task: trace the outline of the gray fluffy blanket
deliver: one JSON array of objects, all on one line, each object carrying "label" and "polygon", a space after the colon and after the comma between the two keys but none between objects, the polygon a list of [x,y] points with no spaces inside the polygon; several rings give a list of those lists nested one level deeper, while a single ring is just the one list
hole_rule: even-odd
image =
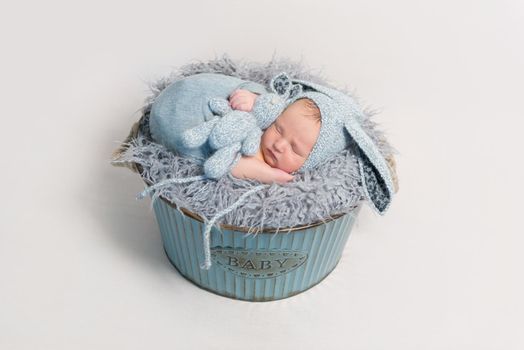
[{"label": "gray fluffy blanket", "polygon": [[[359,206],[363,198],[357,161],[351,150],[347,149],[327,160],[321,167],[296,175],[294,181],[283,185],[275,184],[269,185],[264,189],[251,195],[245,203],[220,219],[219,223],[244,227],[256,232],[264,228],[280,229],[327,220],[333,215],[350,212]],[[202,167],[189,159],[178,157],[162,146],[151,141],[148,129],[148,117],[151,105],[160,92],[172,82],[190,75],[206,72],[221,73],[261,83],[267,86],[271,78],[281,72],[287,72],[290,77],[316,82],[333,87],[317,74],[313,74],[300,63],[274,58],[266,64],[233,60],[225,56],[206,62],[198,62],[185,65],[167,77],[151,84],[152,95],[147,98],[137,136],[123,146],[123,151],[113,160],[113,164],[135,163],[140,165],[142,178],[153,184],[168,178],[194,176],[202,174]],[[254,180],[242,180],[228,175],[216,181],[210,179],[183,184],[171,184],[154,192],[153,201],[160,196],[178,206],[197,214],[207,221],[219,212],[235,203],[243,193],[261,184]],[[376,143],[385,158],[391,158],[394,152],[371,118],[373,114],[368,108],[365,112],[366,118],[363,128]]]}]

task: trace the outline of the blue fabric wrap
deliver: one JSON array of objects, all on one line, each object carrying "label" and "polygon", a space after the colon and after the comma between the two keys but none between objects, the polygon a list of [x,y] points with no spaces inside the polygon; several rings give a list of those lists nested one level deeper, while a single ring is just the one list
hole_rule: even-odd
[{"label": "blue fabric wrap", "polygon": [[211,98],[222,98],[227,99],[232,92],[237,89],[245,89],[258,94],[263,94],[267,92],[264,86],[256,83],[225,75],[209,73],[203,73],[186,77],[173,83],[162,91],[157,97],[152,105],[150,116],[150,126],[151,134],[154,140],[183,157],[191,157],[203,163],[211,155],[212,150],[207,142],[200,147],[192,148],[184,147],[181,138],[183,132],[210,120],[215,116],[207,104]]}]

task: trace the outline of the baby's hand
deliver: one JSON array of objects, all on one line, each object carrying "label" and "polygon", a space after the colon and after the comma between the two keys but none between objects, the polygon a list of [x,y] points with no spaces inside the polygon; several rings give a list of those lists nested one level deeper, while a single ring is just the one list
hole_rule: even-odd
[{"label": "baby's hand", "polygon": [[238,89],[233,92],[229,97],[230,105],[232,109],[239,110],[247,112],[251,112],[253,108],[255,102],[258,95],[247,90],[242,89]]},{"label": "baby's hand", "polygon": [[274,182],[281,183],[285,183],[291,181],[294,177],[281,169],[273,168],[266,163],[254,157],[250,157],[242,156],[230,173],[235,177],[245,179],[252,179],[257,180],[263,183],[270,184]]}]

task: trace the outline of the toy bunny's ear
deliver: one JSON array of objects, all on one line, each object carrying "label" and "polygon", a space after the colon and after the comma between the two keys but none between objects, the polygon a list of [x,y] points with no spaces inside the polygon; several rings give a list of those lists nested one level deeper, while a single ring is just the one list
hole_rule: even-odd
[{"label": "toy bunny's ear", "polygon": [[370,137],[364,132],[359,123],[352,118],[349,118],[344,125],[349,134],[356,144],[357,155],[359,163],[362,186],[366,197],[373,209],[382,215],[387,209],[391,201],[394,191],[393,182],[389,166]]},{"label": "toy bunny's ear", "polygon": [[272,91],[280,96],[289,96],[292,86],[291,80],[287,74],[283,72],[277,75],[272,79],[270,83],[270,87]]}]

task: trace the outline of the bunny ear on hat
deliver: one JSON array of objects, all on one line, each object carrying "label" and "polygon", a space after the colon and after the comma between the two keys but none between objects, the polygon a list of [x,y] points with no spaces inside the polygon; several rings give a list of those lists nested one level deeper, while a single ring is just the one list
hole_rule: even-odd
[{"label": "bunny ear on hat", "polygon": [[364,132],[359,123],[349,117],[344,125],[347,131],[358,147],[357,150],[362,185],[366,197],[373,207],[379,214],[383,214],[388,208],[393,196],[394,190],[393,180],[389,166],[387,162],[369,136]]},{"label": "bunny ear on hat", "polygon": [[[394,192],[394,186],[391,172],[388,164],[373,141],[366,132],[362,129],[361,124],[363,120],[364,113],[353,98],[339,91],[317,84],[300,80],[292,80],[292,82],[314,90],[331,98],[336,105],[344,107],[336,108],[337,112],[327,117],[338,119],[341,122],[348,133],[357,146],[356,150],[359,162],[362,186],[366,197],[371,205],[379,214],[383,214],[389,206]],[[328,122],[330,124],[334,121],[322,119],[322,123]]]}]

